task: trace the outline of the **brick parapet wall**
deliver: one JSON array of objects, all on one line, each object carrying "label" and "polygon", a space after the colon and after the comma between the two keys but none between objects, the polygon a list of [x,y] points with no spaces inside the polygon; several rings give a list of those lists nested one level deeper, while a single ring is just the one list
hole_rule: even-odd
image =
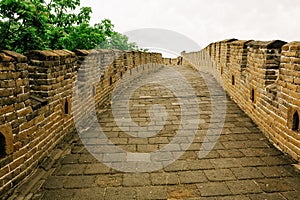
[{"label": "brick parapet wall", "polygon": [[[0,151],[0,196],[16,186],[18,183],[31,174],[41,161],[48,156],[50,151],[69,133],[75,131],[74,118],[84,118],[94,105],[100,108],[109,102],[113,90],[118,80],[124,75],[126,71],[135,68],[141,64],[153,63],[162,64],[163,60],[162,55],[158,53],[151,53],[134,51],[128,52],[116,50],[77,50],[73,52],[65,50],[39,51],[30,51],[26,56],[10,51],[0,51],[0,140],[1,144]],[[89,91],[87,95],[79,98],[79,93],[84,90]],[[79,105],[78,101],[85,101]]]},{"label": "brick parapet wall", "polygon": [[184,63],[197,69],[211,72],[219,81],[228,94],[241,108],[252,119],[275,146],[284,152],[290,154],[295,160],[300,161],[300,129],[299,125],[300,105],[300,42],[287,43],[279,40],[271,41],[253,41],[231,40],[224,40],[224,41],[213,43],[209,45],[204,49],[198,52],[182,53]]}]

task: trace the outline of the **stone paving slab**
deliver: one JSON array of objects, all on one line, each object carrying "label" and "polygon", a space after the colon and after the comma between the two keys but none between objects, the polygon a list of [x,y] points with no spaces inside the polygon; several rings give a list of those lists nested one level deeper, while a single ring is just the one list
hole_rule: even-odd
[{"label": "stone paving slab", "polygon": [[[198,199],[234,200],[279,199],[300,199],[300,175],[292,166],[295,161],[274,148],[267,139],[256,126],[239,108],[230,98],[226,97],[224,101],[220,101],[217,106],[221,109],[223,104],[227,105],[225,121],[224,126],[218,127],[220,118],[211,119],[212,103],[204,80],[198,73],[187,67],[178,66],[174,68],[184,76],[194,88],[199,104],[195,106],[191,100],[190,109],[199,106],[199,117],[201,121],[195,133],[195,137],[186,151],[174,162],[155,171],[150,171],[142,173],[127,173],[109,167],[96,159],[87,149],[83,143],[90,144],[96,156],[103,156],[112,155],[116,158],[115,165],[122,161],[122,153],[109,150],[105,140],[98,133],[95,127],[91,127],[91,133],[80,138],[76,132],[70,135],[57,147],[60,156],[50,165],[40,168],[35,176],[40,178],[31,178],[21,187],[17,189],[10,199],[109,199]],[[132,119],[140,126],[145,127],[151,123],[149,110],[153,104],[159,104],[165,106],[168,116],[162,129],[159,124],[154,124],[146,130],[160,132],[156,135],[142,138],[129,135],[125,132],[135,131],[134,127],[124,127],[125,133],[117,126],[110,108],[98,115],[99,123],[112,144],[132,153],[143,153],[152,152],[163,148],[176,136],[177,130],[181,125],[180,106],[173,93],[158,85],[144,85],[133,94],[130,104]],[[170,152],[156,164],[158,165],[176,156],[189,142],[191,138],[186,136],[180,137],[174,146],[180,150]],[[200,147],[217,139],[217,142],[212,150],[204,149],[208,154],[203,158],[198,157]],[[159,73],[164,76],[171,76],[162,69]],[[147,164],[136,166],[132,163],[133,167],[147,168]],[[222,130],[220,137],[214,133],[221,128]],[[123,112],[125,108],[120,106],[119,111]],[[164,118],[163,114],[155,117]],[[174,84],[181,84],[175,80]],[[130,168],[130,164],[123,169]],[[214,128],[208,131],[209,126]],[[148,135],[147,131],[142,134]],[[217,87],[216,91],[222,89]],[[108,157],[105,161],[109,163]],[[123,123],[126,125],[126,119]]]}]

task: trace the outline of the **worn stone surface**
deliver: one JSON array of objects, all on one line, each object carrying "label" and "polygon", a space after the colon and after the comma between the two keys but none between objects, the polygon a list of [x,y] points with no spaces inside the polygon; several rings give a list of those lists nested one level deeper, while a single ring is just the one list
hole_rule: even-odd
[{"label": "worn stone surface", "polygon": [[[240,199],[295,199],[299,197],[300,176],[291,165],[294,161],[287,156],[283,155],[268,142],[266,138],[230,98],[226,98],[226,103],[228,107],[223,130],[213,150],[203,158],[198,157],[199,150],[207,133],[208,128],[201,124],[190,147],[180,158],[171,164],[153,172],[137,173],[127,173],[110,168],[96,159],[88,152],[83,143],[90,142],[97,146],[103,142],[96,132],[81,138],[74,132],[70,141],[64,145],[64,152],[41,179],[45,181],[39,189],[27,194],[28,199]],[[155,144],[161,144],[156,148],[165,146],[176,134],[177,126],[171,126],[161,130],[159,134],[147,138],[137,139],[117,129],[113,130],[116,126],[110,108],[108,110],[99,114],[98,118],[101,125],[106,128],[105,133],[117,146],[124,147],[128,145],[133,145],[138,148],[129,148],[133,152],[148,152],[156,149],[151,146]],[[159,102],[172,110],[172,116],[177,116],[179,111],[174,103],[175,97],[164,98],[163,95],[169,95],[163,88],[151,89],[142,87],[133,96],[133,105],[149,104]],[[201,76],[188,67],[179,66],[175,69],[183,74],[197,90],[200,108],[200,113],[207,113],[211,106],[210,98],[205,98],[207,94],[207,89]],[[149,121],[149,116],[144,106],[133,106],[131,111],[133,119],[141,120],[137,122]],[[177,123],[178,119],[173,118],[166,124]],[[180,139],[180,144],[184,144],[189,138]],[[239,122],[242,118],[247,124],[236,123],[233,127],[234,122]],[[117,156],[116,152],[106,151],[106,154],[113,154]],[[147,96],[155,96],[150,102]],[[100,154],[107,149],[102,148],[100,152],[94,150]],[[172,154],[168,154],[164,159],[169,159]],[[209,139],[213,140],[215,135],[210,135]],[[210,114],[200,115],[204,118]],[[17,198],[19,193],[16,192],[14,197]],[[164,70],[157,72],[163,74]],[[142,96],[146,98],[136,98]],[[148,144],[150,148],[145,148]]]}]

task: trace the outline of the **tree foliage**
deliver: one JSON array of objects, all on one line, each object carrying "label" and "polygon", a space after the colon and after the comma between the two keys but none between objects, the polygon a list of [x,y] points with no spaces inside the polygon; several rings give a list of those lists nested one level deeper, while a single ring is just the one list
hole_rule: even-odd
[{"label": "tree foliage", "polygon": [[[137,45],[136,47],[135,43],[131,43],[128,41],[128,37],[117,32],[113,32],[111,36],[105,41],[101,44],[101,48],[110,49],[128,50],[129,49],[137,49]],[[140,50],[142,50],[141,48]]]},{"label": "tree foliage", "polygon": [[[71,50],[78,49],[91,49],[96,47],[109,48],[116,48],[124,50],[135,49],[138,47],[133,43],[129,43],[127,37],[113,30],[114,27],[110,20],[106,19],[103,20],[99,23],[91,26],[90,21],[92,10],[90,7],[80,7],[80,0],[1,0],[0,5],[0,49],[6,49],[18,52],[23,52],[34,49],[67,49]],[[79,8],[81,9],[77,12],[74,11]]]}]

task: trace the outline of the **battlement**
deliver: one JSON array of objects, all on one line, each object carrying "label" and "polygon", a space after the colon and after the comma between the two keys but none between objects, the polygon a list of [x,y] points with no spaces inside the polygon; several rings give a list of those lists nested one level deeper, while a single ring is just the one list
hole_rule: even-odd
[{"label": "battlement", "polygon": [[[23,179],[31,173],[60,141],[69,133],[75,131],[74,118],[82,118],[88,113],[91,108],[91,104],[101,106],[108,101],[117,81],[122,78],[125,72],[143,64],[152,63],[162,64],[162,55],[158,53],[149,53],[134,51],[130,51],[126,52],[117,50],[78,50],[74,52],[66,50],[45,50],[43,51],[38,50],[30,51],[26,56],[10,51],[0,51],[0,145],[0,195],[5,192],[14,187]],[[91,90],[88,96],[78,98],[78,94],[74,91],[74,87],[80,90]],[[83,104],[76,104],[78,100],[86,102]],[[81,84],[88,81],[90,84]],[[72,116],[75,112],[77,116]]]},{"label": "battlement", "polygon": [[182,53],[183,63],[190,65],[199,70],[205,71],[213,74],[223,87],[231,98],[237,103],[246,114],[250,116],[253,120],[274,145],[284,152],[289,154],[295,159],[300,161],[300,128],[299,124],[300,104],[300,42],[294,42],[288,43],[279,40],[269,41],[259,41],[231,39],[213,43],[202,50],[198,52]]}]

